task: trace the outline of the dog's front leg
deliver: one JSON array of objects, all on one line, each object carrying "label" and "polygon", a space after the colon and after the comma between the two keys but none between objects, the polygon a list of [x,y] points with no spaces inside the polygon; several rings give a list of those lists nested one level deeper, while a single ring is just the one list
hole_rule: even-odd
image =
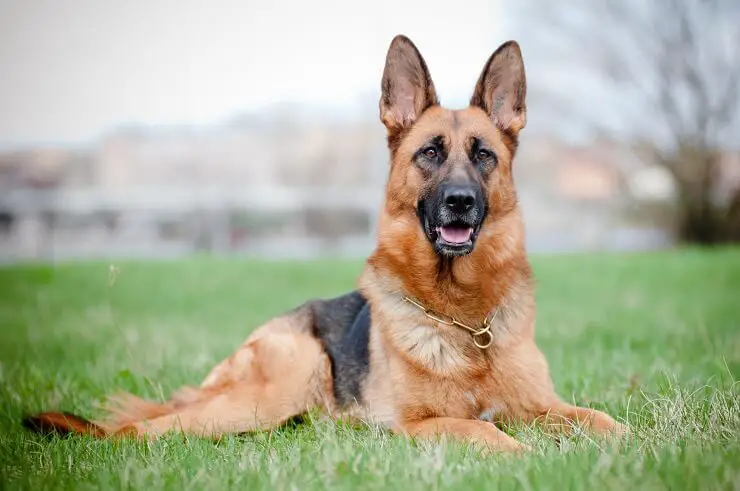
[{"label": "dog's front leg", "polygon": [[526,445],[522,444],[499,429],[491,423],[485,421],[447,417],[435,417],[417,421],[401,424],[401,432],[409,436],[418,437],[430,437],[448,435],[454,438],[470,442],[477,445],[482,445],[493,451],[506,451],[519,452],[530,449]]},{"label": "dog's front leg", "polygon": [[621,436],[628,433],[628,427],[616,421],[606,413],[593,409],[575,406],[562,401],[556,393],[545,357],[531,339],[507,349],[505,355],[497,358],[496,377],[498,381],[506,381],[498,386],[497,398],[500,406],[507,408],[499,417],[501,422],[509,422],[540,423],[547,432],[572,434],[576,428],[581,427],[590,434],[608,436]]},{"label": "dog's front leg", "polygon": [[546,410],[538,419],[542,420],[543,427],[547,430],[554,430],[559,432],[571,434],[578,427],[582,427],[591,433],[596,435],[621,437],[629,433],[629,428],[625,425],[616,421],[610,416],[603,412],[593,409],[571,405],[563,402],[559,402]]}]

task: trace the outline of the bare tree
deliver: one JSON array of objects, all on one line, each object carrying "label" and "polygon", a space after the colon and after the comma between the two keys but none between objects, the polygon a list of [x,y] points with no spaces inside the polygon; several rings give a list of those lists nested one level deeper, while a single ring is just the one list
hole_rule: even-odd
[{"label": "bare tree", "polygon": [[[724,153],[738,150],[739,137],[740,83],[740,2],[732,0],[570,0],[563,2],[544,0],[524,0],[518,4],[515,15],[525,38],[530,36],[540,65],[550,63],[552,69],[567,62],[576,69],[539,94],[571,122],[579,121],[602,134],[619,135],[639,144],[642,155],[668,171],[673,178],[677,194],[677,237],[680,241],[708,244],[729,240],[740,240],[740,188],[727,196],[717,196],[722,179],[721,160]],[[586,79],[603,93],[599,100],[588,100],[579,86]],[[562,82],[570,76],[573,84],[564,90]]]}]

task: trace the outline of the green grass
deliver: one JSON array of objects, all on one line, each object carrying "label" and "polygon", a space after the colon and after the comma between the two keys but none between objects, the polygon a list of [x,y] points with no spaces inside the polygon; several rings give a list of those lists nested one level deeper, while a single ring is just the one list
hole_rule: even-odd
[{"label": "green grass", "polygon": [[620,444],[608,444],[580,436],[557,443],[532,427],[505,428],[537,449],[527,457],[485,456],[462,444],[408,441],[375,428],[341,426],[313,414],[304,424],[248,436],[231,436],[217,443],[174,435],[153,443],[97,441],[86,438],[43,438],[26,432],[19,424],[23,414],[46,409],[64,409],[95,417],[105,394],[121,389],[159,400],[181,385],[197,383],[217,361],[230,354],[257,324],[312,297],[332,296],[353,288],[362,262],[275,263],[207,258],[168,262],[116,262],[119,273],[111,276],[109,263],[92,262],[51,266],[17,266],[0,269],[0,489],[88,488],[191,489],[427,489],[740,489],[740,387],[736,383],[740,369],[740,248],[707,252],[691,250],[649,254],[546,256],[532,258],[538,283],[538,342],[547,356],[558,391],[565,399],[605,410],[632,425],[634,437]]}]

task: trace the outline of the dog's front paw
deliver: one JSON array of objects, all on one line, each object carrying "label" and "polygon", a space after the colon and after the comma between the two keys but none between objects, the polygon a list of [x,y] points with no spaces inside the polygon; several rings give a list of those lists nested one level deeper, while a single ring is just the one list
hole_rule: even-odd
[{"label": "dog's front paw", "polygon": [[625,424],[614,421],[614,427],[611,432],[616,438],[622,438],[627,437],[631,434],[631,430],[629,426]]}]

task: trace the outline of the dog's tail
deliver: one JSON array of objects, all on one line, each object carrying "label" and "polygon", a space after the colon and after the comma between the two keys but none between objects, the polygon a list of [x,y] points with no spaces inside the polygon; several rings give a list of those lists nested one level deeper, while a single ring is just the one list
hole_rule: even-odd
[{"label": "dog's tail", "polygon": [[175,413],[192,404],[199,402],[205,394],[197,389],[187,387],[182,389],[168,401],[164,403],[152,403],[129,394],[120,394],[110,398],[107,407],[108,419],[104,421],[92,421],[71,413],[50,411],[28,416],[23,419],[23,426],[37,433],[49,435],[87,435],[97,438],[143,435],[142,423],[163,416]]},{"label": "dog's tail", "polygon": [[83,418],[68,412],[43,412],[38,414],[26,417],[23,421],[23,426],[36,432],[43,434],[56,434],[60,435],[77,434],[87,434],[97,438],[101,438],[107,435],[106,431],[99,425]]}]

